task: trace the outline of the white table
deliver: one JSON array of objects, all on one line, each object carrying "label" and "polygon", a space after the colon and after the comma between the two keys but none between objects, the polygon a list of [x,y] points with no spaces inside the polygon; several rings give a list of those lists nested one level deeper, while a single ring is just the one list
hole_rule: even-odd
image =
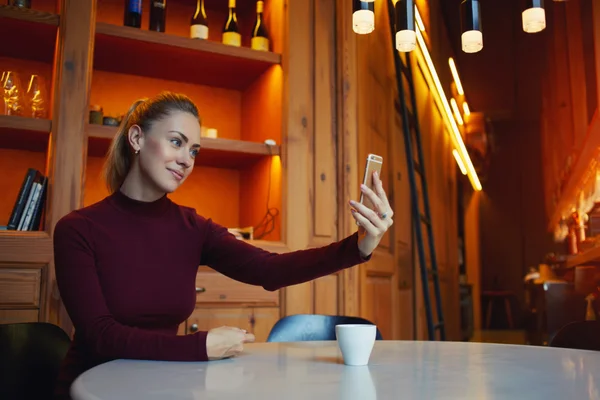
[{"label": "white table", "polygon": [[351,367],[343,365],[336,342],[260,343],[246,345],[244,354],[232,359],[207,362],[166,362],[127,360],[117,360],[100,365],[81,375],[72,386],[71,392],[74,400],[231,399],[255,400],[276,399],[306,399],[311,400],[328,399],[427,399],[517,399],[572,400],[600,398],[600,353],[567,349],[512,345],[452,342],[377,341],[368,367]]}]

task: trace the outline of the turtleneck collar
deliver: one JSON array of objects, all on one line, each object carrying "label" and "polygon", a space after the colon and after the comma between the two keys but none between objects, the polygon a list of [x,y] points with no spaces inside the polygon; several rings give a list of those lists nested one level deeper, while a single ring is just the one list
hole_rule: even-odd
[{"label": "turtleneck collar", "polygon": [[158,216],[163,214],[168,208],[171,202],[170,201],[166,194],[160,198],[154,201],[148,202],[133,199],[118,190],[109,196],[110,202],[123,211],[145,216]]}]

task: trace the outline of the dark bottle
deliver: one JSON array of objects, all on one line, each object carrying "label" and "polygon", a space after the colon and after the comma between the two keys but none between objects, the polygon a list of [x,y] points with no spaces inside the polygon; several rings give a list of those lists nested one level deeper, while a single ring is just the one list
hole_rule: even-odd
[{"label": "dark bottle", "polygon": [[166,0],[151,0],[150,8],[150,17],[149,30],[154,31],[161,32],[165,32],[166,20],[166,6],[167,8]]},{"label": "dark bottle", "polygon": [[256,20],[253,29],[251,39],[251,48],[256,50],[265,51],[269,51],[269,37],[263,16],[263,11],[264,5],[263,1],[258,0],[256,7]]},{"label": "dark bottle", "polygon": [[208,39],[208,34],[209,30],[207,17],[204,6],[204,0],[197,0],[197,5],[196,10],[194,14],[191,19],[190,30],[190,37],[196,39]]},{"label": "dark bottle", "polygon": [[124,19],[124,25],[137,28],[141,28],[142,12],[142,0],[125,0]]}]

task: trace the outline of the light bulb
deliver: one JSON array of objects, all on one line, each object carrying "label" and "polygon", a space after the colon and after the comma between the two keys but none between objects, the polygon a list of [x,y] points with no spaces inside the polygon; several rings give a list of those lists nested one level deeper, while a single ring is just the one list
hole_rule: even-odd
[{"label": "light bulb", "polygon": [[475,30],[465,31],[461,36],[462,50],[466,53],[475,53],[481,51],[483,47],[483,36],[481,31]]},{"label": "light bulb", "polygon": [[414,30],[403,30],[396,32],[396,49],[401,52],[410,52],[416,49],[416,34]]},{"label": "light bulb", "polygon": [[410,52],[416,49],[415,14],[415,6],[413,0],[398,0],[395,5],[395,31],[396,29],[395,41],[396,49],[401,52]]},{"label": "light bulb", "polygon": [[544,8],[540,7],[532,7],[527,9],[522,12],[522,20],[523,28],[524,32],[530,33],[534,33],[539,32],[545,29],[546,25],[545,12]]},{"label": "light bulb", "polygon": [[358,34],[368,34],[374,31],[375,27],[375,19],[373,1],[365,1],[353,0],[353,14],[352,21],[353,31]]}]

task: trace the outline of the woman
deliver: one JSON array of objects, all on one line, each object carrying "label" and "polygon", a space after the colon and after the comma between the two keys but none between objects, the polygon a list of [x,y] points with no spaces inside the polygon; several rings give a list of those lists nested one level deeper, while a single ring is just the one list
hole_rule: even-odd
[{"label": "woman", "polygon": [[363,191],[377,206],[379,214],[355,202],[351,202],[352,214],[360,226],[359,232],[328,246],[281,254],[270,253],[237,239],[223,227],[196,213],[194,209],[175,204],[166,196],[178,188],[191,173],[200,150],[200,126],[197,108],[190,99],[182,95],[166,92],[152,99],[134,103],[122,123],[109,151],[105,167],[106,178],[111,194],[99,202],[70,213],[58,221],[54,233],[54,247],[56,278],[62,299],[75,328],[74,339],[62,369],[57,392],[67,397],[70,384],[76,376],[99,363],[118,358],[184,361],[205,361],[234,356],[242,351],[244,343],[254,341],[254,335],[238,328],[222,327],[187,335],[176,335],[178,326],[188,318],[195,306],[195,279],[198,265],[206,265],[231,278],[273,291],[283,287],[308,281],[366,261],[392,223],[392,212],[378,176],[374,177],[377,194],[365,187]]}]

